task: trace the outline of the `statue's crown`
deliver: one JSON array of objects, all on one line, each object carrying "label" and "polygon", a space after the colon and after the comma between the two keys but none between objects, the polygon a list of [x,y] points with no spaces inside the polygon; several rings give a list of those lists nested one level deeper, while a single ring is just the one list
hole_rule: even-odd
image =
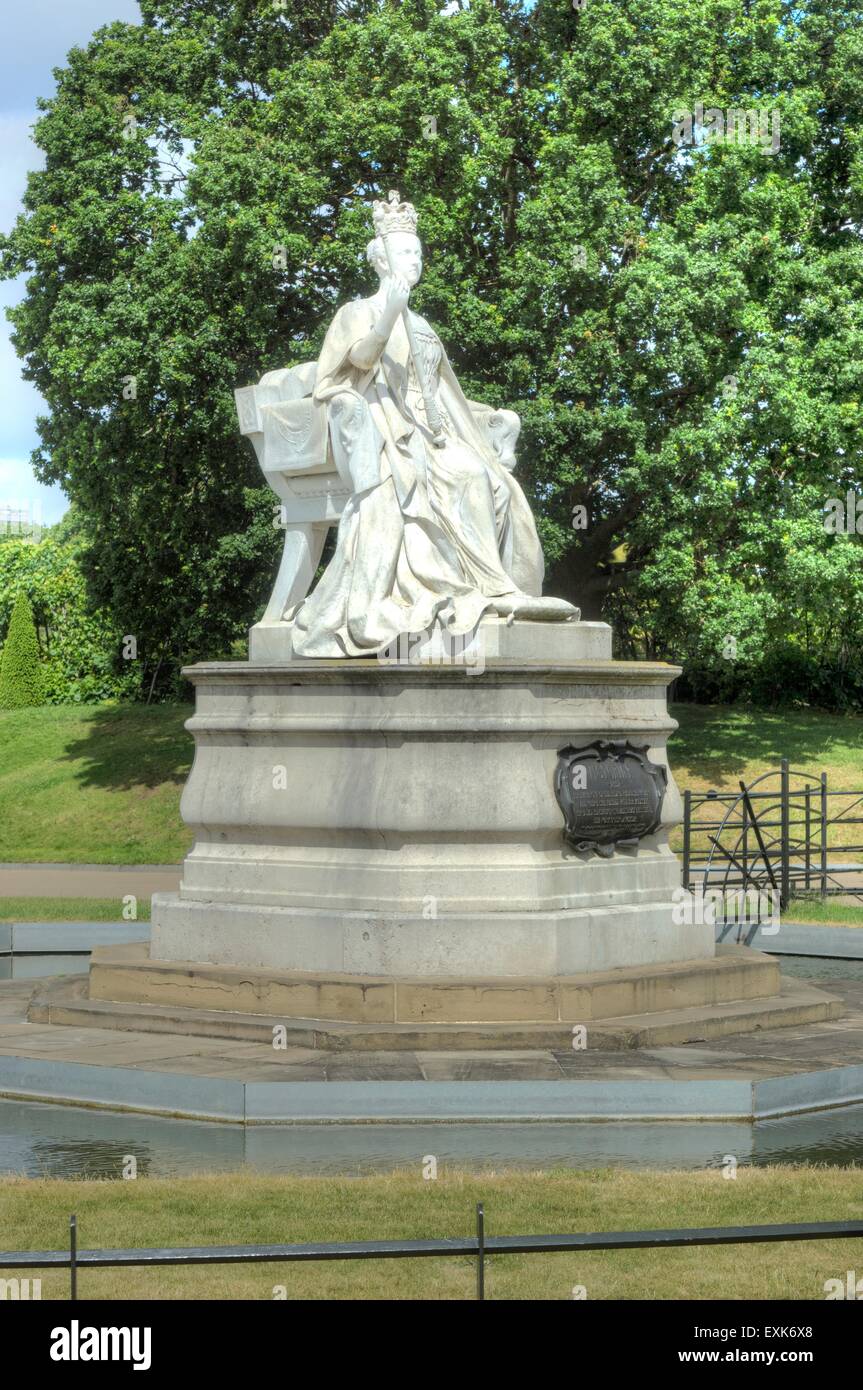
[{"label": "statue's crown", "polygon": [[375,235],[382,236],[394,232],[408,232],[416,235],[418,218],[416,210],[410,202],[400,201],[399,190],[390,190],[386,201],[377,199],[373,204],[373,216]]}]

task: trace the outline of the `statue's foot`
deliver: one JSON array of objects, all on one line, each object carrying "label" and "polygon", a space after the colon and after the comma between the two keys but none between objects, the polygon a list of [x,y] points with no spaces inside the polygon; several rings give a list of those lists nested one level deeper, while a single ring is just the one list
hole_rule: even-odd
[{"label": "statue's foot", "polygon": [[493,610],[497,614],[510,620],[549,621],[578,621],[581,611],[568,602],[559,598],[529,595],[517,592],[513,594],[497,597],[491,599]]}]

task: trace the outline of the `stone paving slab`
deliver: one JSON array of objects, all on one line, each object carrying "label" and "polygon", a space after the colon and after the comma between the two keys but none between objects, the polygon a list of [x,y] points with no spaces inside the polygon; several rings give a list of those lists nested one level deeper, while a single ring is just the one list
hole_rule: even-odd
[{"label": "stone paving slab", "polygon": [[553,1055],[541,1053],[526,1053],[520,1058],[510,1056],[501,1060],[497,1055],[443,1054],[416,1054],[425,1060],[421,1061],[422,1073],[427,1081],[495,1080],[559,1080],[564,1073]]},{"label": "stone paving slab", "polygon": [[841,1020],[789,1029],[774,1029],[714,1041],[627,1051],[536,1051],[384,1052],[316,1050],[307,1046],[277,1050],[268,1044],[166,1034],[103,1031],[27,1023],[25,1014],[32,987],[16,981],[0,982],[0,1093],[260,1123],[364,1118],[461,1118],[475,1104],[485,1108],[478,1118],[675,1117],[747,1116],[789,1113],[863,1099],[863,982],[831,982],[829,987],[843,994],[850,1013]]},{"label": "stone paving slab", "polygon": [[[281,1063],[248,1062],[241,1063],[211,1058],[207,1060],[206,1075],[245,1082],[298,1082],[313,1081],[324,1082],[328,1079],[323,1066],[289,1061]],[[159,1060],[157,1072],[184,1075],[190,1072],[189,1057],[178,1056]],[[132,1064],[137,1070],[152,1070],[149,1063]]]},{"label": "stone paving slab", "polygon": [[628,1076],[706,1079],[740,1075],[743,1070],[754,1076],[782,1075],[863,1061],[863,982],[841,982],[851,1013],[842,1019],[798,1028],[778,1029],[714,1040],[710,1045],[687,1044],[626,1051],[465,1051],[449,1053],[409,1052],[321,1052],[307,1046],[278,1050],[267,1044],[176,1035],[88,1029],[26,1023],[26,1008],[32,986],[13,981],[0,983],[0,1055],[51,1056],[100,1065],[184,1069],[195,1075],[263,1075],[273,1078],[289,1070],[295,1079],[303,1066],[311,1077],[335,1080],[438,1079],[601,1079]]}]

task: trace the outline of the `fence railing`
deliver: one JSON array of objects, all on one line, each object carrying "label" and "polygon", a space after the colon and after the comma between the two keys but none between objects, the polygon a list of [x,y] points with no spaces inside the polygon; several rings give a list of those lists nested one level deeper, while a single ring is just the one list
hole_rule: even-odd
[{"label": "fence railing", "polygon": [[741,780],[734,792],[684,792],[683,885],[692,891],[716,889],[728,894],[740,890],[773,891],[783,910],[794,896],[817,895],[823,898],[840,894],[863,898],[863,844],[857,827],[863,825],[863,791],[831,791],[826,771],[817,775],[791,770],[784,758],[778,772],[765,773],[748,786]]},{"label": "fence railing", "polygon": [[485,1299],[485,1265],[490,1256],[749,1244],[832,1239],[863,1238],[863,1220],[790,1224],[668,1229],[638,1231],[485,1237],[484,1204],[476,1205],[476,1236],[468,1237],[296,1244],[89,1250],[78,1250],[76,1215],[71,1215],[69,1251],[0,1251],[0,1269],[70,1269],[70,1300],[77,1300],[77,1274],[80,1269],[278,1263],[305,1263],[321,1261],[469,1256],[476,1260],[476,1299]]}]

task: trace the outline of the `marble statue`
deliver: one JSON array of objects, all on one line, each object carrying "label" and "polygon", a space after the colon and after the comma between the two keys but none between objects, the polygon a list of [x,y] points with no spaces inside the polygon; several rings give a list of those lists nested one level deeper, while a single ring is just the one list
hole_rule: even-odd
[{"label": "marble statue", "polygon": [[[664,663],[614,661],[610,626],[581,620],[569,603],[542,597],[543,559],[531,508],[513,476],[518,416],[465,399],[437,333],[408,303],[423,266],[415,210],[395,194],[374,205],[375,235],[366,254],[380,281],[376,294],[338,308],[317,359],[276,369],[236,392],[239,422],[278,501],[273,519],[285,532],[283,557],[269,602],[249,635],[249,660],[201,662],[184,673],[196,688],[195,759],[180,810],[194,837],[177,893],[154,895],[150,943],[112,967],[93,962],[92,998],[160,1004],[168,1011],[222,1010],[226,1035],[258,1013],[266,1030],[283,1018],[299,1043],[313,1032],[322,1047],[344,1047],[346,1022],[372,1047],[392,1025],[422,1029],[424,1047],[452,1049],[455,1035],[511,1047],[514,1028],[526,1047],[565,1047],[584,1018],[601,1031],[609,1019],[628,1044],[666,1026],[677,1037],[703,1038],[739,1027],[774,1026],[778,976],[764,959],[717,958],[713,923],[681,911],[681,871],[668,837],[682,819],[681,799],[667,765],[666,742],[676,726],[667,709],[666,687],[681,671]],[[314,588],[325,539],[338,526],[333,557]]]},{"label": "marble statue", "polygon": [[[519,419],[513,411],[496,411],[465,399],[440,338],[424,318],[409,308],[410,293],[422,274],[422,252],[415,208],[395,192],[373,206],[375,235],[366,254],[380,281],[376,294],[339,307],[330,326],[317,363],[267,375],[259,387],[237,391],[241,427],[254,441],[266,475],[288,503],[294,502],[299,476],[315,475],[319,497],[325,493],[323,470],[336,482],[325,500],[331,510],[341,483],[336,552],[315,589],[307,591],[333,511],[311,512],[307,494],[299,503],[304,518],[286,538],[285,560],[266,619],[289,623],[294,657],[361,657],[383,652],[403,635],[429,632],[438,625],[454,637],[473,632],[483,619],[570,621],[579,613],[566,601],[542,596],[543,555],[531,509],[513,473]],[[283,400],[285,393],[306,399]]]}]

